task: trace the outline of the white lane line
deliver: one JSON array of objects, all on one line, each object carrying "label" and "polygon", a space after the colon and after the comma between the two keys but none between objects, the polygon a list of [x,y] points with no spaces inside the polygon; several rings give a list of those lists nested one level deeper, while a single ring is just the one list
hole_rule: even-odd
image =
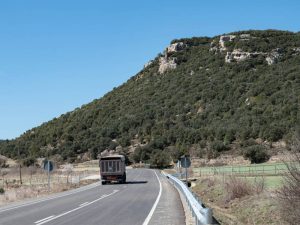
[{"label": "white lane line", "polygon": [[50,218],[47,220],[45,220],[35,225],[41,225],[49,222],[54,220],[71,213],[85,207],[101,200],[114,194],[118,192],[120,190],[114,190],[113,192],[104,196],[102,196],[99,198],[95,200],[84,205],[78,207],[69,211],[63,213],[57,216]]},{"label": "white lane line", "polygon": [[27,206],[32,205],[46,201],[55,199],[68,196],[80,192],[95,188],[96,187],[101,185],[101,183],[97,183],[94,185],[92,185],[88,187],[72,191],[67,193],[63,193],[52,197],[47,197],[40,200],[36,200],[28,203],[26,203],[16,206],[8,208],[0,209],[0,213],[11,210]]},{"label": "white lane line", "polygon": [[89,203],[90,202],[86,202],[84,203],[83,203],[80,205],[78,206],[83,206]]},{"label": "white lane line", "polygon": [[148,225],[150,221],[157,206],[159,202],[161,196],[162,190],[162,186],[159,178],[156,172],[154,171],[155,174],[159,183],[159,187],[160,187],[159,193],[153,206],[147,217],[144,222],[143,225]]},{"label": "white lane line", "polygon": [[36,224],[44,221],[54,217],[54,215],[48,217],[35,222]]}]

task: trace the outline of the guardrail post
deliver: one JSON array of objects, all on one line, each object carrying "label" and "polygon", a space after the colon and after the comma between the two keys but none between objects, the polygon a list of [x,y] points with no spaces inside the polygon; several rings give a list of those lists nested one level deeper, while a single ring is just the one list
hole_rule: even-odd
[{"label": "guardrail post", "polygon": [[207,208],[203,209],[203,210],[205,214],[205,224],[212,224],[213,220],[212,219],[212,209],[208,208]]}]

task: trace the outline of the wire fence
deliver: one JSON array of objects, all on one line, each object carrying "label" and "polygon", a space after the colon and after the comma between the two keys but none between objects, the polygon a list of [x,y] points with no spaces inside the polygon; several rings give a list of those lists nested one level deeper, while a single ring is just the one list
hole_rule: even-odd
[{"label": "wire fence", "polygon": [[251,165],[241,166],[231,166],[209,167],[203,167],[193,168],[193,172],[194,176],[202,176],[223,175],[230,175],[251,176],[271,176],[282,175],[288,171],[288,166],[284,163],[276,163],[272,164]]},{"label": "wire fence", "polygon": [[[77,184],[85,178],[92,175],[96,175],[94,171],[87,170],[83,171],[73,171],[65,172],[57,170],[58,171],[51,172],[50,174],[50,178],[51,184]],[[44,171],[39,169],[33,173],[28,173],[28,171],[22,174],[22,185],[25,186],[44,185],[48,184],[48,176],[47,172]],[[0,176],[0,185],[4,186],[13,185],[20,185],[20,177],[18,173],[14,172],[7,172],[9,173],[4,176]]]}]

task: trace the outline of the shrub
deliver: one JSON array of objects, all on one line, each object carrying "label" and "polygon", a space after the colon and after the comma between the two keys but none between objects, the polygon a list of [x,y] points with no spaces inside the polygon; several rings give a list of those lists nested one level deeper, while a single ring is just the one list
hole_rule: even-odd
[{"label": "shrub", "polygon": [[265,133],[267,139],[271,141],[276,141],[280,140],[283,136],[285,132],[284,131],[281,127],[273,126],[271,126]]},{"label": "shrub", "polygon": [[32,157],[28,157],[28,158],[23,159],[22,164],[27,167],[32,166],[36,163],[36,159]]},{"label": "shrub", "polygon": [[0,190],[0,195],[4,194],[5,192],[4,188],[1,187]]},{"label": "shrub", "polygon": [[261,145],[254,145],[246,148],[243,155],[244,155],[244,158],[248,159],[252,162],[250,163],[262,163],[267,161],[270,157],[265,148]]},{"label": "shrub", "polygon": [[257,145],[257,144],[254,139],[250,138],[251,139],[244,140],[240,142],[240,146],[243,147],[247,147],[255,145]]},{"label": "shrub", "polygon": [[244,179],[237,178],[234,176],[229,176],[229,180],[225,183],[225,189],[227,193],[225,202],[228,202],[234,199],[244,197],[242,196],[250,195],[252,192],[251,184]]},{"label": "shrub", "polygon": [[211,147],[214,151],[219,152],[225,151],[229,149],[228,148],[222,141],[214,141],[211,143]]},{"label": "shrub", "polygon": [[283,219],[284,220],[289,224],[293,225],[300,224],[300,157],[298,152],[298,156],[296,153],[294,157],[295,162],[291,164],[286,164],[288,168],[288,172],[284,178],[283,186],[282,187],[277,193],[279,201],[281,215]]},{"label": "shrub", "polygon": [[263,178],[259,179],[255,179],[255,182],[253,183],[245,179],[234,177],[236,176],[229,176],[228,180],[225,184],[225,189],[227,193],[225,201],[228,202],[234,199],[243,197],[247,195],[259,194],[264,191],[265,185],[265,179]]},{"label": "shrub", "polygon": [[0,157],[0,168],[5,168],[9,166],[5,163],[8,161],[4,158]]}]

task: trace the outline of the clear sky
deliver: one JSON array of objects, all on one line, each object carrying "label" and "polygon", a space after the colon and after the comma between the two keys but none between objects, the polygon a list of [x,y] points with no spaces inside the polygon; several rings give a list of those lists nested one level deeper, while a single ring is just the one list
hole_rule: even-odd
[{"label": "clear sky", "polygon": [[99,0],[0,0],[0,139],[9,139],[17,137],[27,130],[102,96],[134,75],[140,70],[146,62],[153,58],[167,46],[172,39],[196,36],[211,36],[234,31],[249,29],[278,29],[294,31],[300,31],[300,0],[217,0],[213,1],[191,0],[180,1],[174,0],[109,0],[105,1]]}]

